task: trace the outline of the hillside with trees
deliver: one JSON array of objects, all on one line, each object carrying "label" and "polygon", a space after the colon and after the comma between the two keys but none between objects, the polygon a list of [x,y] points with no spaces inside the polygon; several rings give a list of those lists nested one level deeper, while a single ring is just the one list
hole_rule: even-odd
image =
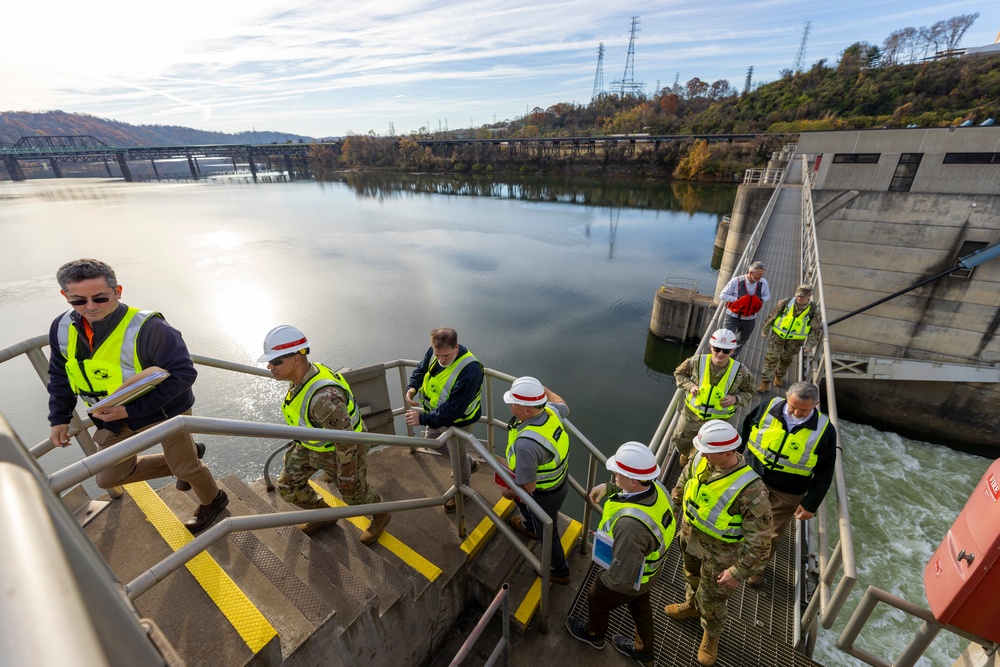
[{"label": "hillside with trees", "polygon": [[228,144],[306,142],[314,142],[315,138],[269,131],[247,131],[235,134],[207,131],[173,125],[133,125],[115,120],[100,118],[94,116],[56,111],[39,112],[7,111],[0,113],[0,146],[12,146],[24,136],[41,136],[90,135],[111,146],[131,147],[140,146],[166,146],[212,144]]}]

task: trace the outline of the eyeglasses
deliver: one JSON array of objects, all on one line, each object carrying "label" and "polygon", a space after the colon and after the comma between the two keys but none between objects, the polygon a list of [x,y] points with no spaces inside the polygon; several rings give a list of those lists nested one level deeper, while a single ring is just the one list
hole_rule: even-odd
[{"label": "eyeglasses", "polygon": [[292,353],[277,357],[266,363],[274,367],[280,366],[285,360],[290,358],[294,356],[297,352]]},{"label": "eyeglasses", "polygon": [[67,299],[67,302],[73,307],[85,306],[89,301],[95,304],[103,304],[108,302],[114,297],[108,296],[94,296],[96,297],[85,298]]},{"label": "eyeglasses", "polygon": [[727,355],[731,354],[734,351],[731,349],[722,349],[714,347],[711,347],[711,351],[714,353],[718,352],[722,354]]}]

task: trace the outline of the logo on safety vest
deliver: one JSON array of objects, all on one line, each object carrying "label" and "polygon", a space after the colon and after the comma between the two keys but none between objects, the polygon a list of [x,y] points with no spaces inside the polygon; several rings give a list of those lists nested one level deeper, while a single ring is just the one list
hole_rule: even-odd
[{"label": "logo on safety vest", "polygon": [[105,380],[110,378],[110,374],[108,372],[101,369],[97,369],[92,372],[92,375],[100,379]]}]

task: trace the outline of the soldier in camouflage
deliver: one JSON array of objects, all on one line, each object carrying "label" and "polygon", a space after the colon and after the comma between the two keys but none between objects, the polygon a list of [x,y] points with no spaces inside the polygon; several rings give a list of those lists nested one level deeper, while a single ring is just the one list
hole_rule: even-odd
[{"label": "soldier in camouflage", "polygon": [[[673,621],[700,617],[703,635],[697,658],[700,666],[709,667],[717,661],[719,640],[727,614],[727,602],[742,581],[762,572],[767,563],[771,547],[770,532],[772,519],[767,487],[737,451],[742,441],[735,429],[726,422],[715,420],[705,424],[694,439],[694,445],[698,452],[684,469],[672,493],[674,503],[682,503],[680,538],[686,584],[685,602],[666,606],[665,612]],[[734,488],[739,489],[734,497],[729,497]]]},{"label": "soldier in camouflage", "polygon": [[[736,345],[736,337],[731,331],[720,329],[712,334],[710,341],[710,354],[693,356],[681,363],[674,372],[676,386],[685,392],[685,405],[679,408],[678,422],[672,440],[673,447],[679,452],[681,465],[685,465],[690,457],[693,439],[708,420],[730,418],[739,406],[746,406],[755,395],[754,378],[750,370],[738,361],[731,359],[731,354]],[[707,366],[708,378],[704,378],[704,367]],[[721,398],[713,397],[713,394],[722,394]],[[730,385],[726,388],[723,381]]]},{"label": "soldier in camouflage", "polygon": [[[265,353],[261,358],[275,379],[288,381],[290,386],[283,403],[283,413],[288,424],[316,428],[352,431],[366,431],[349,386],[343,376],[318,363],[310,363],[307,357],[309,349],[305,336],[296,328],[283,325],[271,331],[265,341]],[[320,509],[330,507],[309,484],[310,479],[318,470],[323,470],[328,483],[336,486],[346,505],[360,505],[381,502],[381,497],[366,480],[368,445],[299,440],[292,443],[284,458],[284,467],[275,486],[283,499],[304,509]],[[375,514],[369,528],[362,533],[360,540],[367,545],[377,541],[391,517],[389,513]],[[336,524],[336,518],[300,524],[299,528],[308,535]]]},{"label": "soldier in camouflage", "polygon": [[814,288],[807,283],[798,286],[794,297],[782,299],[764,321],[762,336],[768,340],[767,350],[761,374],[761,383],[755,390],[762,393],[769,390],[773,378],[773,386],[780,387],[786,370],[796,355],[803,348],[808,355],[816,346],[822,331],[822,317],[819,308],[810,300]]}]

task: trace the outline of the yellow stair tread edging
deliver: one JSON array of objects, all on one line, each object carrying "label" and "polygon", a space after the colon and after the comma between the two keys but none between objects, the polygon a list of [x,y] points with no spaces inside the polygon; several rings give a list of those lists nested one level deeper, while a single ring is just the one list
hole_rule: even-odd
[{"label": "yellow stair tread edging", "polygon": [[[515,619],[521,623],[522,627],[526,627],[536,612],[540,603],[542,579],[538,576],[515,613]],[[568,554],[576,540],[582,532],[582,524],[575,520],[571,520],[561,539],[563,551]]]},{"label": "yellow stair tread edging", "polygon": [[[496,530],[496,526],[489,517],[484,517],[470,534],[466,538],[461,545],[461,549],[467,554],[468,559],[472,559],[485,545],[488,539]],[[502,518],[505,518],[515,504],[512,500],[501,497],[493,507],[494,512]]]},{"label": "yellow stair tread edging", "polygon": [[[442,570],[414,550],[386,531],[384,531],[377,541],[415,570],[430,581],[434,581],[442,574]],[[314,481],[310,481],[310,484],[331,507],[342,507],[347,505],[342,500]],[[361,517],[354,517],[347,520],[364,532],[368,528],[369,522]]]},{"label": "yellow stair tread edging", "polygon": [[[229,621],[253,653],[257,654],[277,633],[275,629],[258,609],[213,558],[207,552],[203,552],[185,564],[187,569]],[[124,485],[125,490],[172,550],[176,551],[195,538],[146,482],[138,482]]]}]

